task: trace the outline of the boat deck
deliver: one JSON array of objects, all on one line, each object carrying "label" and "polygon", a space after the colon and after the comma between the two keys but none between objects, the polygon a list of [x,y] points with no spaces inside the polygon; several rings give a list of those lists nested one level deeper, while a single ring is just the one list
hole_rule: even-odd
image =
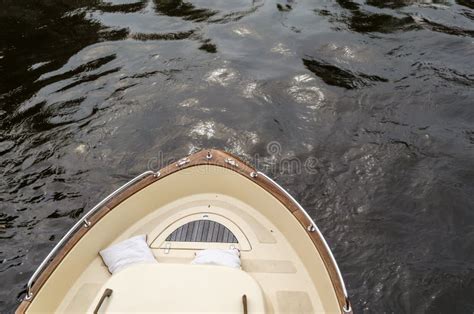
[{"label": "boat deck", "polygon": [[[325,311],[318,292],[312,283],[306,268],[281,231],[266,218],[260,215],[243,203],[223,195],[208,195],[204,194],[182,199],[164,207],[134,225],[115,241],[120,241],[139,234],[146,234],[151,248],[159,264],[189,265],[198,251],[205,248],[229,248],[233,246],[241,250],[242,269],[258,282],[263,292],[266,313],[316,313]],[[101,288],[111,277],[98,254],[96,259],[86,270],[65,298],[59,311],[68,313],[87,310],[83,304],[89,304],[100,294]]]},{"label": "boat deck", "polygon": [[[189,267],[197,252],[210,248],[228,249],[234,247],[241,251],[242,271],[256,281],[262,292],[265,313],[340,313],[335,291],[324,262],[302,224],[284,205],[263,189],[257,187],[246,178],[228,169],[198,166],[185,169],[159,180],[129,197],[111,210],[88,231],[62,261],[36,295],[28,311],[35,312],[83,313],[88,311],[102,294],[105,286],[113,278],[99,255],[99,251],[111,245],[137,235],[146,235],[148,244],[158,263]],[[167,282],[157,278],[152,284],[165,288],[170,286]],[[249,313],[262,313],[257,309],[253,308],[249,300]],[[198,175],[203,176],[198,185],[195,180],[188,180]],[[180,283],[178,274],[174,282]],[[180,291],[177,285],[175,290],[179,295]],[[185,299],[193,295],[181,295]],[[157,307],[155,312],[160,312],[161,308]],[[102,309],[107,312],[107,305]]]}]

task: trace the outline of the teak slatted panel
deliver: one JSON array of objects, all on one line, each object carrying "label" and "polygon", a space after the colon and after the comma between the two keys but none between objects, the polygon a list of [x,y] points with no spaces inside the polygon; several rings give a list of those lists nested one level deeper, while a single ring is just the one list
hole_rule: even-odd
[{"label": "teak slatted panel", "polygon": [[166,241],[189,242],[202,242],[225,243],[238,243],[237,239],[233,233],[229,229],[223,225],[217,222],[209,220],[197,220],[188,223],[178,228],[169,235],[166,239]]}]

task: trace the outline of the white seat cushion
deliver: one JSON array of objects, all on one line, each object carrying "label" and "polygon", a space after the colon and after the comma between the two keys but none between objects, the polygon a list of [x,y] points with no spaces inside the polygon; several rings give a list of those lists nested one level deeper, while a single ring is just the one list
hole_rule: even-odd
[{"label": "white seat cushion", "polygon": [[241,263],[239,255],[239,251],[236,249],[230,249],[226,250],[222,249],[206,249],[208,250],[203,250],[197,253],[195,259],[191,262],[192,264],[211,265],[217,265],[226,266],[234,268],[241,268]]},{"label": "white seat cushion", "polygon": [[152,252],[148,246],[145,235],[139,235],[113,245],[99,252],[104,262],[107,266],[110,272],[113,274],[131,265],[138,263],[157,263]]}]

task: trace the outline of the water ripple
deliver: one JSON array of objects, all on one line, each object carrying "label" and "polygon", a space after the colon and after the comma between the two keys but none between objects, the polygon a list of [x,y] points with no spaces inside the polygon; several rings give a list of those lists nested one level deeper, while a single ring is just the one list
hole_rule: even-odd
[{"label": "water ripple", "polygon": [[312,59],[303,59],[303,64],[312,72],[319,77],[326,83],[330,85],[341,87],[348,89],[355,89],[370,86],[377,82],[388,82],[388,80],[384,78],[374,75],[368,75],[363,73],[359,73],[343,69],[331,64],[325,63],[325,62]]}]

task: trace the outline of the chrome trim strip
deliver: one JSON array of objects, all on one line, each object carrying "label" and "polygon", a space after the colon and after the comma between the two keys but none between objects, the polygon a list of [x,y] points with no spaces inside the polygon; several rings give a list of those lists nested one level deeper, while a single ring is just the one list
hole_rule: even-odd
[{"label": "chrome trim strip", "polygon": [[342,285],[343,292],[347,301],[348,296],[344,281],[341,273],[337,263],[328,244],[313,219],[309,215],[306,211],[293,196],[289,193],[282,187],[272,179],[262,172],[258,171],[258,174],[261,175],[268,180],[273,184],[283,193],[293,201],[304,214],[312,223],[316,231],[322,240],[330,256],[332,261],[335,266],[339,279]]},{"label": "chrome trim strip", "polygon": [[59,250],[71,237],[81,226],[81,225],[86,228],[91,227],[91,222],[87,219],[90,217],[99,209],[111,199],[131,186],[141,180],[151,175],[156,176],[160,176],[159,172],[146,171],[126,183],[114,191],[96,205],[90,210],[70,229],[68,231],[54,247],[42,262],[33,274],[29,280],[27,284],[27,294],[24,300],[29,300],[33,297],[32,288],[33,285],[39,276],[44,270],[52,258],[56,255]]}]

